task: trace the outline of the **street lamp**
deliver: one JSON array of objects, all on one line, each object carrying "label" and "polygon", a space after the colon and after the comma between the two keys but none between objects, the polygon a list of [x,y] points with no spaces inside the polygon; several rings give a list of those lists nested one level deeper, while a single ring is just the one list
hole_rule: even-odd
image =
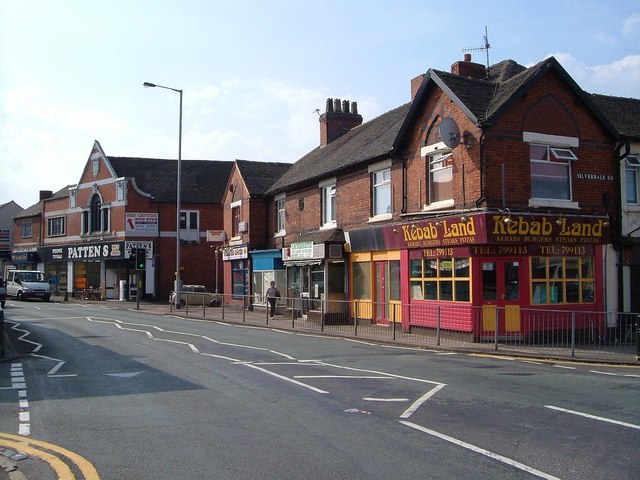
[{"label": "street lamp", "polygon": [[182,133],[182,108],[183,92],[182,90],[155,84],[148,82],[144,82],[143,86],[147,88],[161,88],[173,91],[178,92],[180,97],[179,110],[179,136],[178,149],[177,172],[176,214],[176,268],[174,289],[175,295],[175,305],[178,309],[180,305],[180,297],[178,293],[181,289],[180,255],[180,220],[181,198],[181,155]]}]

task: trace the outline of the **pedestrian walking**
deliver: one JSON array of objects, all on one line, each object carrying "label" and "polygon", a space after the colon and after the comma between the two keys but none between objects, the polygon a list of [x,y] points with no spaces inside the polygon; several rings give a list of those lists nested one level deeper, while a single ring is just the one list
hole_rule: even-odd
[{"label": "pedestrian walking", "polygon": [[270,310],[270,319],[273,319],[275,312],[277,298],[281,297],[280,292],[276,286],[275,281],[270,281],[270,287],[266,291],[265,295],[269,304]]}]

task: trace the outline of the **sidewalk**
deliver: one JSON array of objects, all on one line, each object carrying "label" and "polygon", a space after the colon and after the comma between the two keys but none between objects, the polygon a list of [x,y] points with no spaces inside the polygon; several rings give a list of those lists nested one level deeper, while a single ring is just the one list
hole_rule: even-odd
[{"label": "sidewalk", "polygon": [[[497,349],[493,342],[468,342],[457,334],[447,334],[443,332],[440,338],[436,338],[436,333],[432,330],[414,328],[411,332],[403,332],[399,325],[373,325],[368,322],[360,322],[356,325],[322,325],[318,322],[301,318],[294,319],[287,316],[288,311],[270,320],[265,309],[245,310],[236,305],[226,305],[219,307],[188,306],[178,309],[165,302],[155,302],[141,301],[138,306],[137,302],[110,300],[103,302],[95,302],[84,300],[67,300],[79,303],[99,303],[115,308],[143,311],[147,313],[162,315],[171,315],[187,318],[195,318],[232,323],[242,323],[286,330],[295,330],[303,332],[401,346],[456,352],[531,358],[550,361],[573,361],[640,366],[635,343],[607,345],[576,345],[573,355],[570,346],[529,345],[510,343],[497,343]],[[64,303],[64,297],[52,297],[52,301]]]}]

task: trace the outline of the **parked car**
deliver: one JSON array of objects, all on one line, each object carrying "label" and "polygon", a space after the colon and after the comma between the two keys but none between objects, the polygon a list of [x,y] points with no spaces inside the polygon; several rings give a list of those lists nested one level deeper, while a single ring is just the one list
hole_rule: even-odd
[{"label": "parked car", "polygon": [[0,277],[0,308],[4,309],[5,305],[6,297],[6,290],[4,278]]},{"label": "parked car", "polygon": [[[183,285],[179,293],[179,302],[180,306],[185,306],[188,301],[188,305],[200,306],[204,305],[209,306],[219,306],[221,302],[221,295],[207,291],[205,286],[201,285]],[[169,298],[169,303],[175,304],[175,292],[171,291]]]}]

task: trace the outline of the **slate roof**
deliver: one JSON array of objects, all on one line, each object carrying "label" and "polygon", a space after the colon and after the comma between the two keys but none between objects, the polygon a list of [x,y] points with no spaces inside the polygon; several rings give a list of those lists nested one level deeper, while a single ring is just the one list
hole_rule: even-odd
[{"label": "slate roof", "polygon": [[618,132],[619,134],[636,140],[640,140],[640,99],[619,97],[610,96],[598,94],[591,94],[592,99],[597,106],[603,113]]},{"label": "slate roof", "polygon": [[[113,157],[107,157],[117,177],[125,177],[134,178],[139,189],[148,194],[157,202],[175,202],[176,198],[177,170],[177,160],[123,157]],[[224,193],[233,164],[231,161],[181,160],[181,202],[190,203],[222,203]]]},{"label": "slate roof", "polygon": [[389,155],[393,147],[394,142],[412,103],[407,103],[354,128],[323,147],[317,147],[293,164],[268,190],[267,194],[274,194],[312,183],[331,175],[346,171],[354,167]]},{"label": "slate roof", "polygon": [[248,189],[250,196],[263,196],[266,192],[277,180],[281,178],[292,165],[291,163],[265,162],[242,160],[238,159],[235,162],[247,189]]},{"label": "slate roof", "polygon": [[44,201],[52,199],[64,198],[69,196],[69,190],[72,185],[68,185],[57,191],[50,197],[44,200],[38,202],[17,213],[13,218],[24,218],[36,216],[42,214],[42,205]]}]

